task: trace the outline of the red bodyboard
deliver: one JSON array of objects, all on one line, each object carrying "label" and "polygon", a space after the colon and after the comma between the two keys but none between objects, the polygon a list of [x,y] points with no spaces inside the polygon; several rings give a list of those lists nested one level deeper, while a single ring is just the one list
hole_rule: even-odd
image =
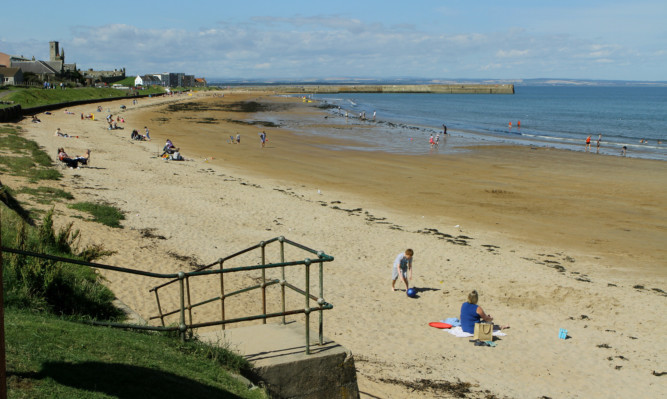
[{"label": "red bodyboard", "polygon": [[431,322],[430,321],[429,326],[434,327],[440,329],[448,329],[452,327],[452,325],[442,322]]}]

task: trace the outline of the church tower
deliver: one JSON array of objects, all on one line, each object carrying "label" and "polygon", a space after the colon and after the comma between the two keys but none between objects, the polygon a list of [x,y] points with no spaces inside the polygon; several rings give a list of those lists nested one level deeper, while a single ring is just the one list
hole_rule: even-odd
[{"label": "church tower", "polygon": [[50,43],[49,41],[50,47],[50,61],[59,61],[63,62],[64,60],[64,49],[62,55],[60,53],[59,46],[59,42],[55,41],[51,41]]}]

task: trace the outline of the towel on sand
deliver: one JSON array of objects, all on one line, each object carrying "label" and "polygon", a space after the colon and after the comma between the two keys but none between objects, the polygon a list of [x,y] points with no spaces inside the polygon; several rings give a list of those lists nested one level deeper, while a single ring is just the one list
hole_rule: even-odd
[{"label": "towel on sand", "polygon": [[[464,332],[460,326],[456,326],[458,327],[453,327],[450,329],[443,330],[453,335],[460,338],[471,337],[473,337],[473,334],[465,332]],[[501,331],[498,326],[497,330],[495,325],[494,327],[493,336],[506,336],[506,334]]]}]

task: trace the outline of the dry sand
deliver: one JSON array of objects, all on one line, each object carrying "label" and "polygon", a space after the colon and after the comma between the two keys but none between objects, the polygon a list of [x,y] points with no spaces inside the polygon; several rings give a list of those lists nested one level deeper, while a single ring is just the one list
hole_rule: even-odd
[{"label": "dry sand", "polygon": [[[220,104],[252,100],[273,103],[272,121],[317,116],[320,110],[294,99],[269,97],[253,93],[226,93],[223,99],[210,93],[162,98],[110,102],[102,107],[116,113],[126,104],[124,130],[107,131],[103,113],[96,114],[96,121],[80,120],[79,113],[94,112],[95,105],[73,107],[74,116],[60,111],[40,116],[42,124],[21,123],[27,134],[55,157],[55,148],[63,146],[71,156],[92,148],[91,168],[63,169],[65,177],[59,184],[76,196],[76,201],[107,201],[127,212],[123,229],[113,229],[79,219],[64,203],[55,206],[61,224],[72,219],[83,234],[83,244],[100,243],[119,252],[103,263],[159,272],[191,270],[194,264],[206,264],[267,239],[282,236],[334,256],[336,261],[325,265],[325,297],[335,308],[325,313],[325,334],[350,349],[355,356],[362,398],[420,398],[455,397],[459,382],[472,384],[466,397],[567,398],[664,397],[667,347],[665,340],[667,237],[667,163],[526,147],[485,147],[458,154],[392,155],[374,152],[334,151],[321,146],[336,143],[336,138],[309,137],[278,128],[237,123],[252,120],[254,115],[226,110]],[[428,326],[428,322],[458,316],[460,306],[471,289],[480,291],[480,305],[500,323],[512,325],[495,348],[484,348]],[[117,296],[147,319],[157,313],[154,297],[147,290],[158,284],[155,280],[104,273]],[[418,300],[390,290],[391,265],[395,256],[409,246],[415,250],[413,285],[420,289]],[[174,141],[188,161],[176,162],[156,158],[167,137]],[[260,309],[257,294],[229,307],[231,316]],[[129,141],[131,130],[150,127],[152,142]],[[196,287],[201,298],[217,295],[214,281]],[[196,321],[218,316],[218,307],[195,312]],[[260,149],[257,131],[267,130],[269,143]],[[231,287],[258,278],[253,276],[230,279]],[[241,144],[228,144],[228,135],[241,133]],[[78,139],[53,137],[56,127]],[[558,340],[559,327],[567,329],[571,339]],[[256,254],[238,261],[258,264]],[[4,185],[21,184],[3,176]],[[289,277],[299,282],[303,273],[294,273]],[[175,305],[175,300],[165,299],[164,307]],[[279,261],[274,251],[266,261]],[[164,109],[170,103],[183,111]]]}]

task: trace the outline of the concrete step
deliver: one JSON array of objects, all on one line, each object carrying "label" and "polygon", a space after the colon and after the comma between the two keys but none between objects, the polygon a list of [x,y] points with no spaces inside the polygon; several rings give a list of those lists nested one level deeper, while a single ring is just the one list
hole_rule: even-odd
[{"label": "concrete step", "polygon": [[320,399],[355,399],[359,397],[354,360],[351,352],[339,344],[325,337],[323,345],[319,345],[316,331],[310,330],[310,355],[305,355],[305,325],[294,322],[286,324],[262,324],[203,333],[199,336],[202,341],[226,347],[243,356],[254,365],[252,380],[261,380],[272,397],[279,398]]}]

